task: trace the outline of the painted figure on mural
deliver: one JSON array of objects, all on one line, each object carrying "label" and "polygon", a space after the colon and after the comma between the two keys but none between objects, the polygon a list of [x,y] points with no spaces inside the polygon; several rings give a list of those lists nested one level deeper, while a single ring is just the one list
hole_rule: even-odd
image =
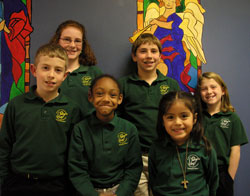
[{"label": "painted figure on mural", "polygon": [[198,72],[202,63],[206,63],[201,41],[204,19],[203,14],[205,11],[197,0],[143,0],[144,14],[143,28],[137,30],[133,37],[129,38],[132,42],[142,33],[152,33],[161,41],[163,49],[162,56],[161,55],[162,61],[159,63],[158,68],[163,74],[175,79],[179,84],[182,90],[187,91],[194,92],[197,85]]},{"label": "painted figure on mural", "polygon": [[24,80],[25,70],[25,60],[27,57],[26,52],[27,43],[25,43],[25,38],[29,36],[33,29],[30,24],[30,20],[28,14],[27,8],[27,4],[28,0],[11,0],[13,1],[5,0],[0,1],[1,5],[0,15],[1,19],[0,23],[1,45],[1,56],[0,60],[1,68],[1,90],[0,95],[1,101],[0,106],[4,107],[9,100],[15,96],[24,93],[25,79]]}]

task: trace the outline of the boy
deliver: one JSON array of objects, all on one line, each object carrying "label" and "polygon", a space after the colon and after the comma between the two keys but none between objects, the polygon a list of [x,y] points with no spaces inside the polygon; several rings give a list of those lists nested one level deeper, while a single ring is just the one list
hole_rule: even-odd
[{"label": "boy", "polygon": [[59,87],[66,77],[67,60],[67,55],[63,48],[58,45],[45,45],[38,49],[35,58],[35,64],[31,66],[31,71],[36,79],[36,85],[32,87],[30,92],[23,94],[12,99],[9,103],[5,112],[0,135],[0,176],[2,187],[2,196],[16,195],[37,196],[51,195],[56,196],[68,195],[69,187],[66,172],[66,157],[68,145],[68,139],[74,124],[80,120],[80,109],[65,96],[58,91]]},{"label": "boy", "polygon": [[122,78],[120,80],[121,87],[124,98],[122,104],[120,105],[118,114],[133,123],[138,129],[142,153],[143,165],[143,170],[139,184],[137,189],[134,195],[149,195],[148,184],[148,152],[153,140],[156,138],[156,126],[159,102],[162,96],[170,91],[179,90],[179,84],[174,80],[161,74],[159,70],[157,70],[157,65],[160,60],[162,49],[160,41],[152,34],[144,33],[133,43],[132,50],[132,60],[137,63],[137,72]]}]

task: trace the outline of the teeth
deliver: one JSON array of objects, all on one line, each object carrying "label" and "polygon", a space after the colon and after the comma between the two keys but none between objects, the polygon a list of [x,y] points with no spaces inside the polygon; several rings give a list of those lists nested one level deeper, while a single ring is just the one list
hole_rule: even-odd
[{"label": "teeth", "polygon": [[72,53],[76,52],[78,51],[67,50],[67,52]]},{"label": "teeth", "polygon": [[176,129],[173,131],[177,132],[182,131],[185,129]]},{"label": "teeth", "polygon": [[216,97],[214,96],[207,96],[206,98],[208,99]]}]

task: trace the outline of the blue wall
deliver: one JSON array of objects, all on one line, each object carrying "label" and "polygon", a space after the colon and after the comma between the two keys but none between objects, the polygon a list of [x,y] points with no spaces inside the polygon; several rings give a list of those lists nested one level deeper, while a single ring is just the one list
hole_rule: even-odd
[{"label": "blue wall", "polygon": [[[249,59],[250,53],[250,28],[249,24],[250,14],[250,0],[244,0],[234,1],[232,0],[211,0],[207,1],[204,1],[204,6],[207,12],[205,15],[205,24],[203,40],[204,48],[208,64],[203,67],[203,71],[213,71],[219,73],[225,81],[228,87],[231,100],[232,103],[240,117],[246,129],[249,142],[250,140],[250,131],[249,114],[250,106],[249,102],[250,92],[249,88],[250,82],[250,63]],[[235,196],[250,196],[250,151],[249,144],[241,147],[241,158],[239,167],[235,181]]]},{"label": "blue wall", "polygon": [[[31,36],[31,58],[32,62],[36,50],[42,44],[46,43],[50,39],[58,24],[65,20],[70,19],[77,20],[84,24],[88,32],[87,36],[90,43],[95,52],[100,67],[103,71],[119,77],[127,73],[129,69],[130,59],[130,45],[128,38],[136,28],[136,0],[74,0],[70,1],[66,0],[43,0],[41,1],[32,1],[32,24],[35,29]],[[203,46],[207,60],[207,64],[203,66],[203,71],[213,71],[219,73],[228,85],[232,103],[241,118],[246,129],[250,141],[249,105],[250,89],[249,91],[250,79],[250,63],[249,59],[250,53],[250,27],[249,23],[250,15],[250,0],[202,0],[202,5],[206,9],[203,39]],[[235,196],[248,196],[250,192],[250,157],[249,159],[250,151],[249,144],[242,147],[240,164],[235,181]]]}]

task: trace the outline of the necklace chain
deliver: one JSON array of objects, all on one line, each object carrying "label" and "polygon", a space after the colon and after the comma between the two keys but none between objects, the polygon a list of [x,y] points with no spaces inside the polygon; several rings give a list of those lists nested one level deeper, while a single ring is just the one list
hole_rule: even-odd
[{"label": "necklace chain", "polygon": [[185,163],[185,167],[184,169],[181,161],[180,155],[177,144],[176,147],[177,153],[179,164],[180,165],[183,175],[183,181],[180,183],[183,184],[184,188],[187,189],[187,184],[189,183],[186,179],[186,173],[187,163],[188,147],[188,142],[187,140],[186,148]]}]

